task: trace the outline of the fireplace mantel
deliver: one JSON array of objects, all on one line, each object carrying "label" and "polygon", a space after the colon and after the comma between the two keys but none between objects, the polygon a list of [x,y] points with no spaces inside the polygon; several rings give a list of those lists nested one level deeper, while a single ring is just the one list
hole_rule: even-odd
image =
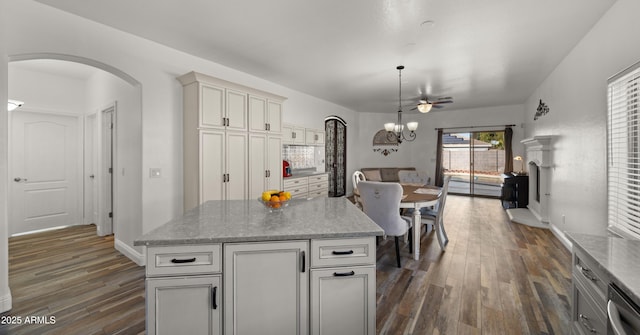
[{"label": "fireplace mantel", "polygon": [[527,155],[526,156],[528,163],[533,163],[539,167],[552,167],[552,159],[551,155],[552,151],[552,141],[555,136],[548,135],[546,136],[534,136],[533,138],[525,139],[521,141],[525,146]]}]

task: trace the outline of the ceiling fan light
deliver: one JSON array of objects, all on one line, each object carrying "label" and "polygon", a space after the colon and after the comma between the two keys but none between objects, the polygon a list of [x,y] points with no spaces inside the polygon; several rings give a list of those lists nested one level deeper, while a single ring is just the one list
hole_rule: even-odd
[{"label": "ceiling fan light", "polygon": [[418,126],[418,122],[408,122],[407,125],[407,127],[409,131],[413,131],[417,130]]},{"label": "ceiling fan light", "polygon": [[395,123],[386,123],[385,122],[384,127],[387,132],[394,131],[395,127]]},{"label": "ceiling fan light", "polygon": [[427,113],[431,110],[432,106],[432,104],[426,103],[422,103],[417,105],[417,109],[422,113]]}]

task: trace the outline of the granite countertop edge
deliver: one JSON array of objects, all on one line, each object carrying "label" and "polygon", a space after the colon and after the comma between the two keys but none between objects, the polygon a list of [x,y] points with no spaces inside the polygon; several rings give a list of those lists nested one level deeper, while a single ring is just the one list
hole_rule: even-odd
[{"label": "granite countertop edge", "polygon": [[364,232],[336,233],[306,234],[299,234],[263,236],[237,236],[190,238],[175,238],[163,240],[138,240],[134,241],[134,246],[164,246],[187,245],[204,244],[227,243],[254,242],[267,242],[272,241],[295,240],[324,239],[354,238],[376,236],[382,236],[384,232],[382,230],[378,231]]},{"label": "granite countertop edge", "polygon": [[618,251],[622,250],[625,255],[630,254],[640,254],[640,241],[624,239],[619,237],[592,235],[581,233],[573,233],[567,232],[566,236],[572,243],[574,248],[578,249],[593,259],[600,270],[608,274],[612,282],[631,298],[635,303],[640,305],[640,282],[637,275],[640,271],[640,266],[637,262],[636,256],[632,259],[625,257],[615,257],[611,255],[612,251],[612,244]]}]

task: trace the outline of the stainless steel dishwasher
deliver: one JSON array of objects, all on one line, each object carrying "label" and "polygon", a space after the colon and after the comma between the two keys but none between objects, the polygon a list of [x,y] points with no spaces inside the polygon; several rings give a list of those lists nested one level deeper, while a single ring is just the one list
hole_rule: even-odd
[{"label": "stainless steel dishwasher", "polygon": [[607,311],[608,317],[607,334],[612,335],[640,335],[640,308],[619,288],[614,284],[610,284],[608,287],[608,298]]}]

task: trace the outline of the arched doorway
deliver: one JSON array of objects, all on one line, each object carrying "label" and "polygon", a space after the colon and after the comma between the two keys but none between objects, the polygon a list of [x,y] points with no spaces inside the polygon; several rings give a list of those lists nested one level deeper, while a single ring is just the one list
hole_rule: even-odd
[{"label": "arched doorway", "polygon": [[337,116],[330,116],[325,119],[325,169],[329,174],[329,197],[336,197],[344,196],[346,193],[346,152],[347,126],[346,122],[341,118]]}]

